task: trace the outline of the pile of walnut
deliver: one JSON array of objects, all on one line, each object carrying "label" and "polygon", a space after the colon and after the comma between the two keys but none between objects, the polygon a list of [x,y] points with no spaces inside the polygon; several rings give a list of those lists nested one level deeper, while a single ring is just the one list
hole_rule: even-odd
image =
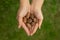
[{"label": "pile of walnut", "polygon": [[24,18],[23,16],[23,21],[25,24],[29,29],[29,30],[33,30],[36,24],[37,22],[38,24],[38,19],[36,17],[33,13],[27,13],[27,14]]}]

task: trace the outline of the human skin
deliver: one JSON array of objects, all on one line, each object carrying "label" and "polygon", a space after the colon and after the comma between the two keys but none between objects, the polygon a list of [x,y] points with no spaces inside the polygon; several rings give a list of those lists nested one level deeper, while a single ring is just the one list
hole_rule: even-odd
[{"label": "human skin", "polygon": [[37,30],[39,26],[39,29],[41,29],[41,27],[43,19],[43,15],[41,10],[44,0],[32,0],[31,8],[31,12],[36,12],[34,13],[37,18],[38,20],[39,18],[39,23],[37,23],[35,28],[33,32],[31,33],[31,37]]},{"label": "human skin", "polygon": [[[20,7],[19,8],[17,17],[19,26],[17,27],[20,28],[20,27],[24,28],[24,29],[26,32],[28,36],[33,36],[31,35],[35,34],[36,30],[37,32],[38,27],[41,28],[42,20],[43,22],[43,17],[41,9],[42,5],[44,0],[32,0],[32,4],[30,6],[29,0],[20,0]],[[39,24],[38,22],[35,26],[35,28],[31,34],[30,32],[22,20],[22,19],[27,13],[28,12],[36,12],[34,13],[37,18],[38,20],[39,18]]]},{"label": "human skin", "polygon": [[28,13],[26,12],[30,12],[30,9],[29,0],[20,0],[20,6],[18,10],[17,16],[18,24],[18,28],[22,28],[20,27],[24,28],[24,29],[29,37],[30,33],[28,29],[24,23],[22,19],[23,19],[23,17]]}]

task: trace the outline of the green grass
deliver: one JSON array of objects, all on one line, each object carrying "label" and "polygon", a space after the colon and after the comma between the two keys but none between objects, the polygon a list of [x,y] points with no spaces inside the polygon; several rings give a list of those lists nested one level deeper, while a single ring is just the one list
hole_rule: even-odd
[{"label": "green grass", "polygon": [[59,7],[60,3],[60,0],[45,0],[43,5],[42,10],[44,18],[42,26],[42,28],[37,30],[37,32],[32,36],[27,36],[26,31],[25,33],[24,29],[21,28],[21,29],[16,28],[18,27],[16,18],[18,9],[19,7],[19,0],[0,0],[0,40],[60,40],[60,5]]}]

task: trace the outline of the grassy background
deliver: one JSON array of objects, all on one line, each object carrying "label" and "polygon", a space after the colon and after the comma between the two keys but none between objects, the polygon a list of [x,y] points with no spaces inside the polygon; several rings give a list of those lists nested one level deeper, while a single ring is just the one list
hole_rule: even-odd
[{"label": "grassy background", "polygon": [[16,16],[17,12],[17,11],[19,7],[19,0],[0,0],[0,40],[60,40],[60,7],[59,3],[60,5],[60,0],[45,0],[44,4],[43,5],[42,10],[44,18],[43,25],[42,23],[42,27],[43,28],[39,29],[38,30],[32,37],[30,36],[28,37],[24,30],[25,29],[20,28],[22,29],[18,29],[17,27],[17,25],[18,27],[16,18],[17,14]]}]

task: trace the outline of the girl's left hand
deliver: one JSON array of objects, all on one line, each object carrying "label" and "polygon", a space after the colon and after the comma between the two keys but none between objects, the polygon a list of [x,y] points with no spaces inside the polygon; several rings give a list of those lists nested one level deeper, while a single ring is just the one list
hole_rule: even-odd
[{"label": "girl's left hand", "polygon": [[31,6],[30,11],[34,13],[38,20],[38,23],[36,23],[35,27],[32,33],[31,32],[31,36],[36,32],[38,28],[40,29],[42,24],[43,18],[42,12],[41,9],[33,9]]}]

